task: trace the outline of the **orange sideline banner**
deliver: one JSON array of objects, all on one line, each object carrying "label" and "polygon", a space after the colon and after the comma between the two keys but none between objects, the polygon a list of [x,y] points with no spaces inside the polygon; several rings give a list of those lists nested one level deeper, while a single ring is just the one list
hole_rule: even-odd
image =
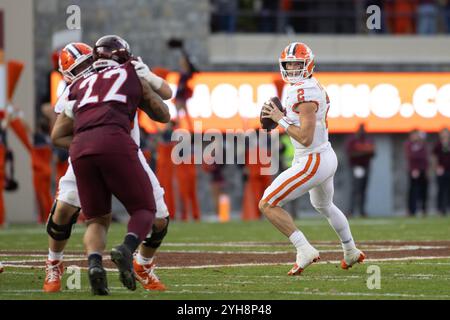
[{"label": "orange sideline banner", "polygon": [[[408,132],[414,129],[419,129],[429,132],[435,132],[450,126],[450,73],[423,73],[339,72],[334,73],[318,72],[315,75],[327,92],[331,101],[328,117],[330,132],[339,133],[354,132],[360,123],[364,122],[369,132],[385,133]],[[194,90],[193,96],[187,101],[187,108],[192,121],[201,121],[202,131],[213,129],[221,130],[259,128],[259,115],[261,107],[268,98],[278,94],[274,81],[279,81],[281,75],[277,72],[203,72],[195,75],[190,83]],[[154,132],[157,127],[163,127],[154,123],[144,114],[140,114],[140,124],[147,132]],[[178,73],[169,73],[167,79],[175,93]],[[173,98],[168,104],[173,118],[177,114]],[[185,118],[181,118],[181,127],[188,128]],[[282,99],[286,90],[286,85],[283,90]]]}]

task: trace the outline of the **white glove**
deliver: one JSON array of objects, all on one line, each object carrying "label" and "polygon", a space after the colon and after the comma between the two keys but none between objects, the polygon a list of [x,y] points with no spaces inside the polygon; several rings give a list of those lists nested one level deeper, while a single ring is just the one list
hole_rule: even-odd
[{"label": "white glove", "polygon": [[150,70],[148,66],[142,61],[141,57],[138,57],[138,61],[133,61],[131,62],[135,67],[136,72],[139,77],[147,81],[151,86],[154,90],[159,90],[162,86],[164,80],[156,75],[152,72]]}]

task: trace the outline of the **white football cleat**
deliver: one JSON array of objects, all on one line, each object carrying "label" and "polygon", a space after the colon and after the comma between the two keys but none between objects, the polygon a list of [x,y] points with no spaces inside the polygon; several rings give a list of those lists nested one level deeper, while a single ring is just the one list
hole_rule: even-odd
[{"label": "white football cleat", "polygon": [[366,257],[366,255],[360,250],[356,248],[353,249],[348,251],[344,251],[344,258],[341,262],[341,268],[345,270],[351,268],[354,264],[358,263],[362,263]]},{"label": "white football cleat", "polygon": [[303,270],[311,264],[320,260],[320,256],[318,251],[315,248],[308,244],[303,246],[298,250],[297,251],[296,262],[292,268],[288,273],[288,275],[292,276],[299,275],[303,272]]}]

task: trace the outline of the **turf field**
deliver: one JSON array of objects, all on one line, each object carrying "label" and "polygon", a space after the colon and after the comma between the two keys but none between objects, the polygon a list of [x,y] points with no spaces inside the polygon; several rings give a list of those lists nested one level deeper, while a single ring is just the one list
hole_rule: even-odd
[{"label": "turf field", "polygon": [[[92,297],[87,280],[82,244],[83,226],[76,225],[65,255],[65,266],[81,266],[81,289],[66,289],[56,294],[45,294],[41,292],[44,275],[43,265],[46,257],[47,243],[44,226],[14,225],[0,231],[0,260],[5,264],[5,271],[0,276],[0,299],[181,299],[185,300],[212,299],[228,300],[233,299],[268,300],[279,299],[287,300],[296,299],[450,299],[450,218],[431,217],[427,218],[350,219],[354,237],[361,248],[369,256],[364,264],[357,265],[349,270],[341,270],[338,263],[341,258],[340,245],[334,232],[324,219],[307,218],[297,221],[297,225],[320,251],[322,260],[311,266],[299,278],[285,275],[295,260],[295,253],[287,240],[266,221],[217,223],[191,223],[171,222],[168,234],[157,257],[157,273],[169,289],[164,292],[148,292],[139,287],[134,293],[122,287],[114,267],[109,261],[105,261],[111,295],[106,297]],[[125,230],[125,224],[114,224],[109,232],[108,249],[120,242]],[[369,289],[367,284],[375,284],[373,269],[380,272],[380,288]],[[66,272],[63,284],[72,276]]]}]

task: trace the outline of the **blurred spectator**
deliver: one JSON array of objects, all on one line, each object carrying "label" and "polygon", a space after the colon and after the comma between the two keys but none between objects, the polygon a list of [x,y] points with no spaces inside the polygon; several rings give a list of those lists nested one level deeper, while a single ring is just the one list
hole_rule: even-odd
[{"label": "blurred spectator", "polygon": [[[197,190],[197,173],[196,166],[194,160],[194,140],[192,134],[191,148],[190,161],[183,162],[175,166],[175,172],[177,180],[177,185],[180,197],[181,221],[188,221],[190,216],[196,221],[200,221],[201,217],[201,213],[200,208],[198,201]],[[184,157],[183,153],[181,151],[179,156]]]},{"label": "blurred spectator", "polygon": [[415,16],[416,8],[416,0],[385,0],[385,8],[387,16],[388,25],[390,33],[397,34],[411,34],[415,32],[414,20]]},{"label": "blurred spectator", "polygon": [[49,122],[45,117],[39,117],[35,133],[33,135],[33,147],[31,153],[33,176],[33,182],[35,190],[36,199],[38,204],[39,213],[38,222],[41,223],[46,223],[52,205],[51,186],[51,165],[52,153],[50,137],[49,133],[50,129]]},{"label": "blurred spectator", "polygon": [[292,28],[290,21],[291,21],[291,17],[290,16],[292,12],[293,6],[293,1],[295,0],[280,0],[278,15],[277,26],[277,32],[280,33],[294,33],[293,26]]},{"label": "blurred spectator", "polygon": [[438,210],[441,215],[445,215],[447,213],[447,209],[450,209],[450,134],[447,128],[440,132],[439,137],[439,141],[434,145],[433,153],[435,157],[436,163],[436,173],[438,184],[438,193],[437,206]]},{"label": "blurred spectator", "polygon": [[336,1],[337,14],[334,17],[336,29],[336,33],[345,34],[351,34],[355,33],[356,29],[356,14],[357,14],[354,1],[344,1],[342,2]]},{"label": "blurred spectator", "polygon": [[[47,122],[50,133],[56,120],[57,115],[54,111],[54,104],[56,103],[58,95],[62,93],[63,89],[67,86],[59,70],[59,56],[61,49],[55,49],[51,55],[51,70],[46,75],[46,82],[41,91],[42,91],[38,97],[38,101],[40,104],[40,108],[39,113],[41,113],[45,119],[38,120],[42,122]],[[60,178],[65,175],[69,165],[68,161],[69,155],[68,150],[57,148],[52,149],[53,154],[52,159],[55,165],[55,184],[57,189],[58,187]]]},{"label": "blurred spectator", "polygon": [[418,203],[420,203],[423,214],[427,215],[428,185],[428,181],[427,172],[429,163],[428,160],[429,155],[424,133],[418,130],[415,130],[410,133],[409,139],[405,144],[405,152],[408,163],[409,184],[408,203],[408,214],[411,216],[415,216],[417,211]]},{"label": "blurred spectator", "polygon": [[259,25],[258,32],[270,33],[275,32],[277,27],[276,23],[276,19],[278,11],[278,1],[268,0],[262,0],[260,1],[255,1],[255,4],[258,3],[258,7],[254,7],[255,11],[259,13]]},{"label": "blurred spectator", "polygon": [[[18,109],[13,107],[14,110],[5,114],[1,114],[0,118],[5,117],[1,119],[0,132],[0,186],[6,191],[16,191],[19,187],[18,183],[15,178],[14,161],[14,154],[13,150],[8,147],[7,138],[7,132],[6,128],[11,125],[12,121],[17,117],[22,119],[23,115],[17,115],[23,112]],[[0,203],[0,226],[2,223],[2,219],[1,214],[3,203],[3,199],[1,196]],[[24,135],[28,135],[28,129],[26,124],[24,124]]]},{"label": "blurred spectator", "polygon": [[140,134],[140,147],[143,154],[152,171],[154,167],[155,169],[155,164],[151,164],[154,160],[154,150],[152,150],[153,145],[152,144],[152,140],[155,140],[141,127],[139,128]]},{"label": "blurred spectator", "polygon": [[436,1],[437,0],[418,0],[417,13],[417,34],[436,34],[437,30],[438,7]]},{"label": "blurred spectator", "polygon": [[450,33],[450,0],[441,0],[442,2],[444,17],[445,24],[446,28],[446,32],[449,33]]},{"label": "blurred spectator", "polygon": [[375,146],[374,141],[367,136],[364,124],[360,124],[358,131],[354,136],[350,137],[347,143],[346,148],[352,173],[352,186],[349,216],[353,216],[355,207],[359,210],[359,214],[363,217],[367,216],[365,208],[366,193],[370,171],[370,162],[375,154]]},{"label": "blurred spectator", "polygon": [[188,112],[186,104],[187,100],[192,97],[193,93],[193,89],[190,81],[193,75],[197,70],[191,61],[188,54],[182,48],[182,54],[179,59],[180,71],[180,77],[177,85],[177,89],[175,97],[175,104],[178,112],[178,116],[180,116],[180,111],[186,118],[188,123],[188,127],[191,132],[193,132],[193,125]]},{"label": "blurred spectator", "polygon": [[[265,189],[271,184],[272,179],[270,175],[261,173],[264,168],[268,169],[271,164],[263,164],[261,160],[261,155],[266,155],[270,156],[270,145],[267,145],[268,150],[262,149],[265,147],[264,143],[260,143],[260,139],[259,130],[256,130],[255,140],[251,135],[249,136],[245,155],[245,166],[246,182],[244,186],[244,192],[242,216],[242,220],[254,220],[261,219],[261,213],[258,205],[261,198],[263,197]],[[268,136],[268,141],[270,141],[270,136]]]},{"label": "blurred spectator", "polygon": [[[213,206],[216,214],[218,215],[219,211],[219,200],[221,195],[225,193],[225,179],[223,173],[223,169],[225,168],[223,163],[218,163],[212,159],[203,159],[206,160],[202,162],[202,169],[210,175],[210,190],[212,194]],[[225,150],[224,146],[221,142],[214,139],[209,146],[210,150],[218,150],[220,147],[225,160]],[[206,163],[207,160],[210,164]]]},{"label": "blurred spectator", "polygon": [[[66,84],[62,79],[62,76],[59,72],[59,60],[60,49],[57,49],[52,52],[50,59],[51,61],[51,67],[45,75],[45,80],[44,84],[39,86],[38,90],[37,101],[37,110],[36,110],[38,114],[42,112],[49,120],[50,129],[52,128],[56,119],[56,114],[53,109],[52,100],[52,96],[56,97],[56,92],[51,91],[57,91],[58,85],[52,82],[54,81],[61,82],[60,86],[64,88]],[[54,73],[59,75],[59,80],[55,77],[53,77]]]},{"label": "blurred spectator", "polygon": [[211,20],[212,24],[212,31],[224,31],[230,33],[234,33],[236,30],[236,26],[238,6],[238,0],[211,0],[212,8],[212,16]]}]

